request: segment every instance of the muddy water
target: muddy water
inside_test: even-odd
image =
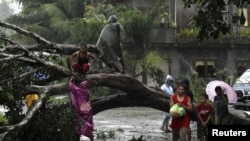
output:
[[[127,108],[118,108],[109,110],[99,113],[98,114],[94,116],[95,130],[97,130],[97,133],[100,133],[100,131],[104,131],[104,133],[108,133],[110,131],[114,132],[114,138],[96,139],[97,136],[95,131],[95,141],[126,141],[130,140],[134,137],[133,136],[137,139],[142,135],[143,135],[143,139],[149,141],[171,141],[172,136],[171,133],[172,132],[166,133],[160,130],[160,127],[164,118],[164,113],[161,111],[150,108],[140,107],[131,107]],[[193,140],[191,141],[196,141],[196,124],[191,124],[192,134]],[[86,137],[81,137],[81,141],[87,141]]]
[[[131,139],[134,137],[137,138],[143,135],[144,139],[150,140],[154,139],[154,141],[158,140],[158,141],[170,139],[166,134],[171,134],[169,133],[165,133],[160,130],[160,128],[162,121],[164,117],[164,113],[160,111],[155,110],[148,108],[141,108],[135,107],[137,108],[121,108],[110,110],[97,114],[94,118],[95,125],[97,130],[100,129],[105,129],[112,130],[116,131],[116,138],[113,140],[117,140],[123,141]]]

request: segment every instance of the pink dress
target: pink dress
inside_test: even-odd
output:
[[[86,81],[82,81],[84,82],[81,82],[79,87],[72,83],[70,83],[70,91],[71,89],[70,97],[71,105],[73,105],[75,111],[78,119],[78,121],[75,127],[78,134],[86,136],[93,140],[93,127],[94,129],[93,116],[92,109],[90,101],[90,93],[87,87],[88,82]]]

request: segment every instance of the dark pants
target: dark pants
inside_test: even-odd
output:
[[[208,134],[208,130],[206,125],[205,127],[203,126],[199,123],[197,123],[197,135],[198,139],[199,139],[203,141],[207,141]]]

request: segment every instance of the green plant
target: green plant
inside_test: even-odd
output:
[[[118,128],[117,131],[120,132],[124,132],[124,130],[120,128]]]
[[[242,37],[249,38],[250,36],[250,30],[244,29],[246,30],[240,30],[240,37]]]
[[[142,135],[136,139],[133,135],[133,138],[130,140],[127,141],[145,141],[147,140],[143,139],[143,135]]]
[[[0,125],[3,125],[8,123],[8,121],[5,117],[4,114],[0,113]]]
[[[116,138],[115,137],[115,131],[113,130],[106,131],[102,130],[94,130],[96,135],[96,138],[99,139]]]
[[[177,37],[182,38],[196,38],[197,34],[198,34],[199,30],[198,28],[193,28],[189,29],[185,29],[181,30],[181,32],[176,35]]]
[[[170,28],[168,27],[176,28],[176,26],[177,26],[175,22],[170,18],[172,15],[166,12],[162,12],[164,13],[160,13],[154,21],[153,25],[155,26],[153,27],[157,27],[161,26],[159,27]],[[162,8],[163,7],[164,9],[163,5],[161,8],[160,6],[160,11]]]
[[[96,135],[97,139],[103,139],[107,138],[107,136],[103,130],[96,130]]]
[[[186,74],[180,73],[178,74],[179,78],[180,79],[182,80],[186,78],[187,79],[190,81],[190,89],[193,93],[194,103],[197,103],[199,100],[199,95],[205,92],[206,87],[206,83],[205,80],[198,79],[198,75],[197,72],[193,71],[191,72],[190,72]]]
[[[113,130],[109,130],[108,133],[108,137],[111,138],[115,138],[115,131]]]
[[[110,88],[106,87],[98,87],[96,88],[92,88],[90,89],[91,93],[91,99],[95,99],[99,97],[108,96],[110,93]]]
[[[62,104],[55,104],[51,102],[47,102],[47,104],[42,107],[29,122],[30,123],[24,126],[24,127],[11,132],[6,136],[5,141],[11,141],[15,138],[15,141],[40,141],[51,140],[70,141],[79,140],[80,136],[76,133],[75,129],[76,117],[75,113],[69,104],[64,103]]]

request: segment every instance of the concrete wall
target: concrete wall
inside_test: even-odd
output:
[[[170,73],[173,77],[177,78],[179,72],[183,73],[187,73],[195,69],[195,61],[198,59],[211,59],[216,61],[216,71],[226,69],[227,71],[225,75],[227,77],[231,75],[237,75],[237,60],[247,60],[247,67],[250,68],[250,43],[247,38],[245,41],[239,38],[229,39],[225,39],[206,41],[199,43],[194,40],[187,39],[186,41],[181,40],[177,39],[175,35],[180,31],[188,27],[191,21],[191,17],[196,11],[196,7],[186,8],[182,5],[182,0],[163,0],[166,7],[166,12],[170,13],[171,19],[177,22],[178,28],[163,28],[159,27],[152,31],[152,45],[155,50],[158,50],[159,54],[166,55],[170,55],[171,59],[171,64],[167,64],[170,62],[164,62],[162,70],[166,70],[166,73]],[[136,7],[147,9],[155,3],[151,0],[138,0],[136,1],[132,1],[132,5]],[[228,23],[232,23],[232,15],[237,12],[237,8],[232,5],[228,5],[228,12],[223,12],[225,19]],[[232,25],[232,31],[235,32],[239,25]],[[248,28],[247,26],[243,29]]]
[[[188,41],[180,43],[172,43],[156,44],[158,43],[153,44],[153,48],[159,52],[159,54],[165,54],[163,53],[170,55],[172,61],[169,67],[170,67],[170,72],[168,72],[174,76],[172,77],[178,78],[178,74],[179,72],[183,73],[187,73],[191,71],[195,70],[195,61],[204,59],[209,60],[215,60],[216,64],[215,65],[216,71],[226,69],[227,71],[225,75],[227,77],[231,75],[236,75],[237,73],[237,60],[248,60],[247,67],[250,67],[250,45],[243,43],[235,43],[237,42],[230,43],[230,39],[228,39],[228,41],[221,42],[216,40],[212,41],[205,41],[201,43],[195,42],[188,42]],[[219,79],[221,78],[217,78],[215,79]]]

